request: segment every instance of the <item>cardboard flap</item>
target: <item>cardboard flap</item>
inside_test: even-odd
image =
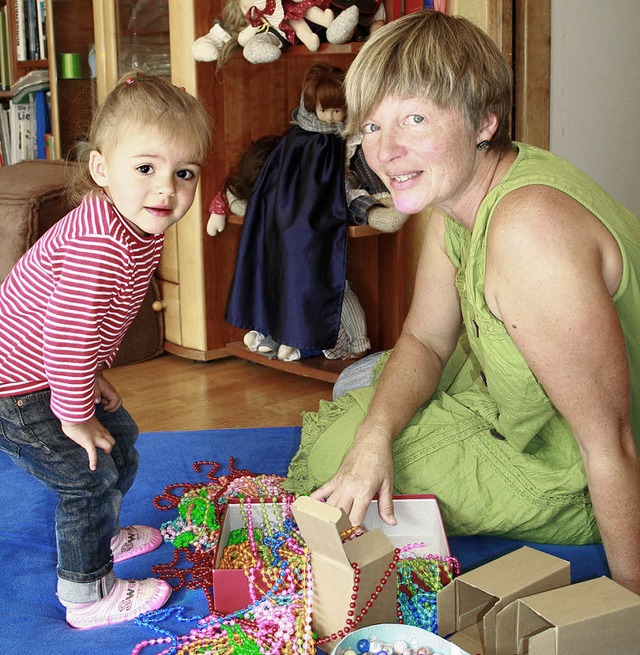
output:
[[[640,597],[608,578],[603,577],[523,598],[519,602],[523,607],[522,614],[527,617],[536,616],[520,623],[518,629],[525,653],[532,655],[545,655],[548,651],[560,655],[570,655],[574,653],[595,654],[610,652],[614,643],[616,652],[634,652],[640,642]],[[544,622],[553,627],[543,631],[535,629]],[[553,651],[547,650],[550,643],[556,644]],[[499,616],[499,622],[502,618],[502,611]]]
[[[557,626],[563,626],[590,620],[634,606],[640,612],[640,597],[605,576],[525,598],[527,605],[533,610]]]
[[[466,584],[460,584],[458,587],[458,596],[457,600],[458,614],[458,629],[463,629],[482,620],[483,618],[494,606],[499,599],[485,591]]]
[[[570,583],[570,568],[569,562],[530,547],[525,546],[485,565],[469,572],[461,576],[467,583],[485,591],[507,603],[522,595],[521,591],[525,591],[527,595],[551,588],[562,586]]]
[[[340,532],[350,527],[350,521],[342,509],[321,502],[306,496],[300,496],[294,502],[291,507],[293,515],[304,539],[311,552],[327,559],[350,570],[350,562],[340,537]]]
[[[481,623],[483,618],[494,606],[498,599],[494,596],[458,578],[437,593],[437,605],[439,621],[439,633],[445,635],[464,630]],[[480,634],[481,625],[477,625],[473,632]]]
[[[518,650],[516,651],[518,655],[544,655],[550,653],[558,654],[557,632],[554,628],[549,628],[529,637],[523,637],[518,643]],[[574,653],[578,651],[571,650],[567,654]]]
[[[544,635],[538,642],[546,645],[553,644],[553,649],[542,652],[555,653],[556,633],[553,625],[528,607],[520,599],[513,602],[497,614],[496,625],[496,655],[512,655],[516,653],[529,653],[528,646],[529,638],[544,632]]]
[[[386,535],[379,529],[375,529],[365,533],[356,539],[343,543],[344,551],[350,562],[357,562],[361,567],[366,565],[381,558],[388,560],[393,559],[394,546]]]

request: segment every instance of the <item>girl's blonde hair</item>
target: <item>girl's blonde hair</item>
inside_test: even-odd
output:
[[[212,131],[208,114],[199,101],[184,90],[172,84],[168,78],[132,71],[123,76],[94,115],[87,140],[79,143],[76,149],[79,163],[68,190],[70,198],[74,204],[78,204],[86,194],[99,189],[90,175],[88,164],[90,151],[96,150],[104,154],[116,145],[123,129],[135,129],[141,127],[153,127],[159,134],[188,147],[191,161],[200,164],[204,162],[211,146]]]
[[[391,95],[402,98],[424,97],[442,108],[453,108],[462,115],[470,133],[477,132],[487,114],[493,113],[498,117],[499,125],[491,143],[493,149],[504,152],[511,148],[510,122],[512,103],[512,70],[496,45],[486,33],[465,18],[431,10],[426,10],[404,16],[377,30],[364,45],[347,72],[345,81],[348,112],[345,128],[346,135],[358,134],[365,120],[384,98]]]

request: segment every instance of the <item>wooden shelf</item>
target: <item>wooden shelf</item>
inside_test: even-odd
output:
[[[374,236],[381,236],[383,233],[367,225],[348,225],[348,236],[351,238],[358,238]],[[242,226],[244,218],[233,214],[227,215],[227,222],[230,224]]]
[[[270,359],[263,355],[249,350],[243,341],[227,343],[227,351],[234,356],[265,366],[293,374],[328,382],[333,384],[344,369],[355,361],[355,359],[339,360],[330,360],[322,356],[311,357],[291,362],[286,362],[275,359]]]

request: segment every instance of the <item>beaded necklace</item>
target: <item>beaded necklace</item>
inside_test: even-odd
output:
[[[159,655],[313,655],[315,647],[342,638],[358,627],[392,575],[395,567],[398,571],[398,596],[397,615],[400,622],[437,632],[435,594],[459,572],[459,564],[454,557],[417,557],[413,551],[426,548],[425,544],[410,544],[395,551],[393,561],[356,617],[361,571],[359,565],[353,562],[354,580],[345,627],[318,640],[312,631],[313,583],[310,554],[290,513],[291,496],[282,490],[283,477],[252,474],[248,471],[235,469],[231,457],[228,475],[214,478],[220,466],[214,462],[196,462],[193,469],[199,473],[203,465],[211,466],[206,483],[170,485],[153,503],[159,510],[178,509],[178,517],[162,525],[163,536],[176,547],[172,563],[152,566],[154,572],[170,582],[174,588],[203,589],[211,612],[207,617],[186,617],[182,606],[165,608],[139,616],[135,622],[155,632],[157,637],[142,641],[133,648],[132,655],[139,655],[146,646],[164,646]],[[231,497],[238,498],[245,528],[232,532],[222,557],[231,568],[244,568],[248,578],[251,602],[248,607],[223,616],[213,610],[211,579],[224,512]],[[170,617],[194,626],[186,635],[177,635],[162,626]],[[340,534],[343,541],[356,539],[365,532],[358,524]],[[251,507],[254,502],[260,503],[262,526],[254,526]],[[268,516],[266,502],[272,502],[272,517]],[[265,588],[259,588],[258,577],[265,583]],[[280,510],[277,499],[283,502]]]

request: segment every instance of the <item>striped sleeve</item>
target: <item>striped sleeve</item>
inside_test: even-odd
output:
[[[81,243],[71,240],[54,254],[51,263],[55,284],[48,301],[43,323],[43,358],[45,371],[51,391],[51,409],[62,421],[79,422],[90,419],[94,412],[94,392],[95,376],[101,344],[101,325],[118,295],[128,294],[127,283],[132,275],[126,264],[128,257],[122,246],[107,236],[101,235],[83,239]]]

